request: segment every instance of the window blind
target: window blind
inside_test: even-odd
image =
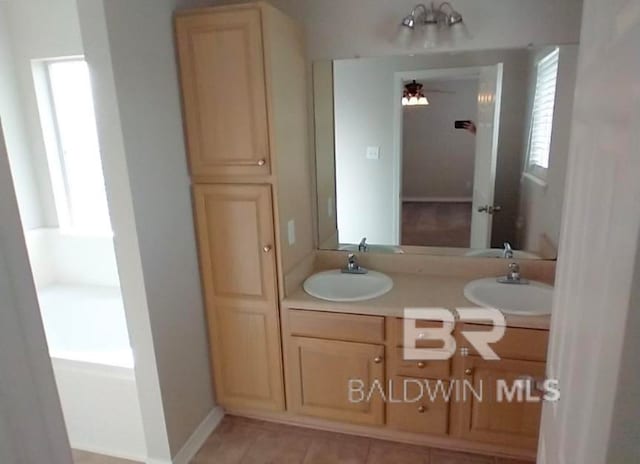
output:
[[[535,94],[532,111],[528,161],[530,166],[535,166],[546,169],[549,165],[549,160],[555,102],[558,67],[559,50],[555,49],[554,51],[540,60],[537,66],[537,72]]]

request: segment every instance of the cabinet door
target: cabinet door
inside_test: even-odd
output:
[[[470,390],[462,385],[460,390],[464,390],[468,393],[452,403],[454,429],[461,438],[534,450],[536,449],[539,430],[541,410],[541,402],[526,401],[526,389],[522,387],[520,398],[517,394],[518,390],[512,390],[516,394],[510,402],[507,395],[500,396],[498,381],[504,381],[510,390],[516,380],[524,378],[541,379],[545,374],[545,364],[540,362],[512,360],[487,361],[475,356],[456,357],[456,378],[460,381],[467,381],[476,393],[482,392],[482,402]],[[539,393],[531,389],[531,396],[539,397]]]
[[[277,304],[277,284],[271,197],[271,188],[267,185],[196,185],[194,189],[201,268],[205,293],[217,397],[221,404],[230,408],[254,408],[282,410],[284,406],[280,334]]]
[[[317,417],[361,424],[380,425],[384,423],[384,359],[384,347],[379,345],[295,337],[290,337],[288,362],[291,386],[290,407],[294,412]],[[356,382],[351,384],[354,391],[350,399],[350,380]],[[367,397],[373,386],[373,393],[367,401]],[[361,387],[363,394],[355,391]]]
[[[259,8],[253,7],[184,15],[176,18],[176,27],[188,150],[192,175],[214,176],[223,175],[266,175],[270,173],[267,111],[262,34],[261,13]]]

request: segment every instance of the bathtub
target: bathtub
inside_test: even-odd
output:
[[[146,457],[146,450],[134,371],[134,360],[128,337],[124,308],[119,287],[87,285],[51,284],[38,289],[38,297],[50,355],[71,446],[77,449],[144,462]]]

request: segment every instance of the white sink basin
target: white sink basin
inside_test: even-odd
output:
[[[472,302],[480,306],[490,308],[496,308],[506,314],[523,315],[546,315],[551,313],[553,292],[553,287],[539,282],[531,281],[527,284],[506,284],[498,283],[495,278],[486,278],[469,282],[464,289],[464,296]]]
[[[466,253],[465,252],[465,256],[481,257],[498,258],[503,258],[504,249],[498,248],[489,248],[487,249],[473,249]],[[528,252],[519,250],[513,250],[513,259],[541,259],[541,257],[533,253]]]
[[[324,300],[340,302],[349,302],[366,300],[378,297],[388,292],[392,289],[393,285],[392,279],[386,275],[375,271],[370,271],[366,274],[351,274],[343,273],[339,270],[331,270],[314,274],[305,281],[303,287],[306,292],[313,296]]]

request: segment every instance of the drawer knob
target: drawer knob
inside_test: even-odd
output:
[[[419,413],[423,413],[426,412],[426,407],[422,405],[420,405],[417,410]]]
[[[373,361],[375,362],[373,363],[379,364],[381,363],[383,359],[382,356],[376,356]]]
[[[426,367],[426,363],[423,361],[418,361],[417,363],[417,367],[421,369]]]
[[[272,246],[270,245],[266,245],[263,247],[263,251],[266,253],[268,253],[272,250]]]
[[[257,165],[260,166],[264,166],[266,164],[266,160],[265,159],[261,159],[257,161]]]
[[[467,368],[464,370],[464,374],[468,376],[471,375],[472,375],[473,371],[471,368]]]

